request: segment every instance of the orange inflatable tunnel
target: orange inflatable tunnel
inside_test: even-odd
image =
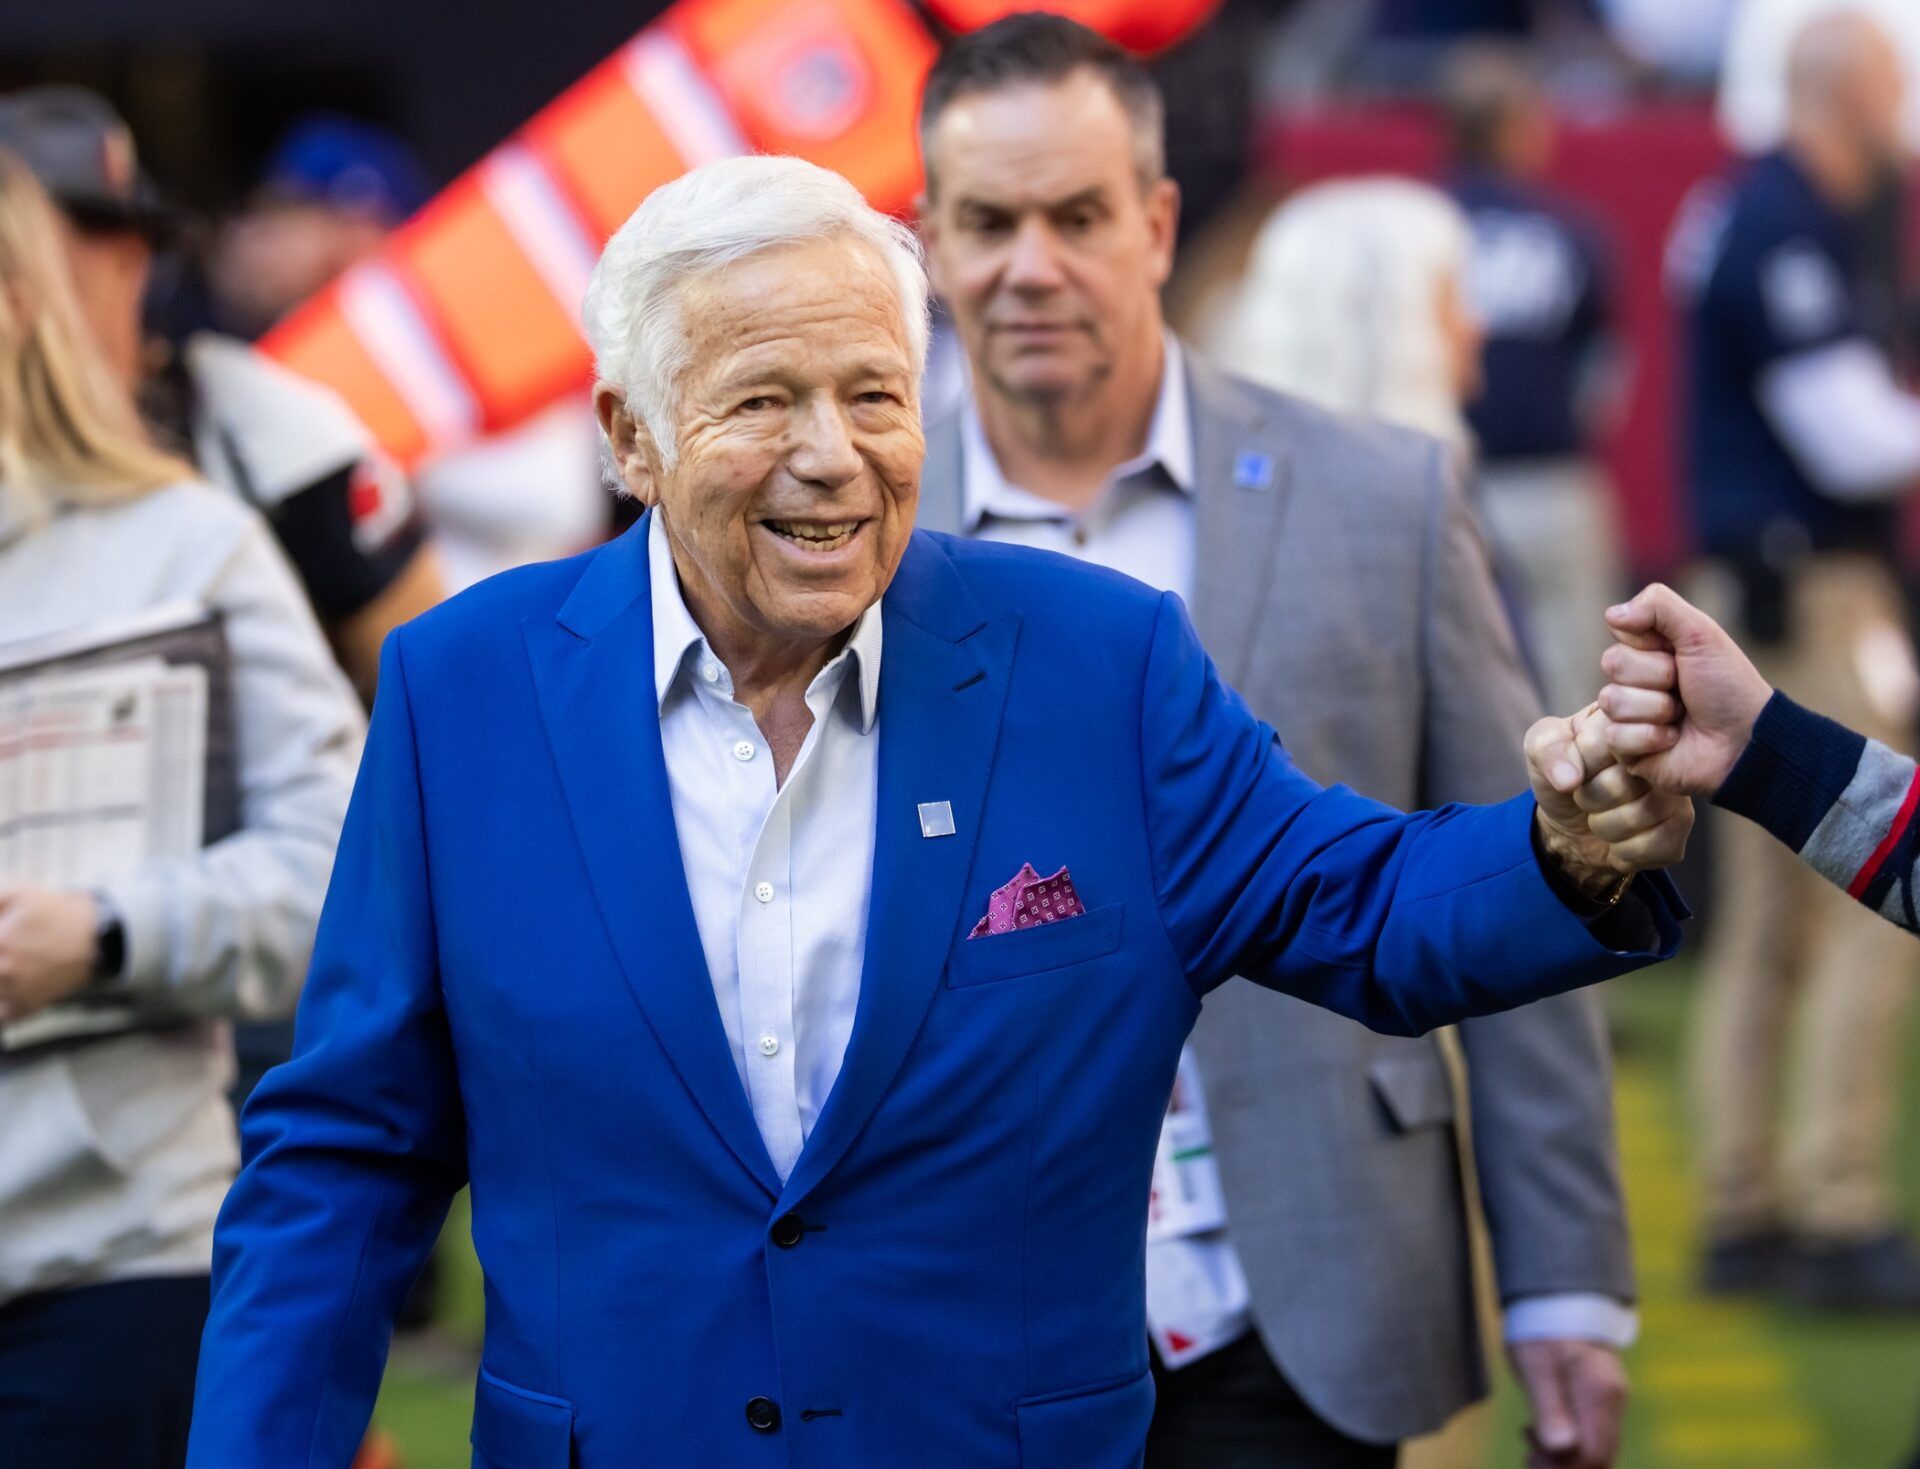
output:
[[[936,47],[905,0],[683,0],[541,112],[396,232],[379,255],[355,267],[271,332],[261,346],[289,366],[340,391],[386,449],[403,463],[516,423],[584,382],[591,362],[579,323],[579,303],[601,244],[651,189],[702,162],[750,150],[798,155],[844,173],[878,208],[895,213],[909,205],[920,175],[913,127],[922,83]]]
[[[1171,45],[1199,27],[1218,9],[1222,0],[1048,0],[1048,4],[1028,0],[927,0],[927,8],[938,20],[958,33],[978,29],[1019,11],[1042,10],[1064,15],[1139,53],[1150,54]]]

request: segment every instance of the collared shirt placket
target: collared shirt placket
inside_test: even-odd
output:
[[[834,702],[848,675],[852,660],[844,653],[810,685],[806,698],[814,720],[784,784],[776,788],[772,757],[750,711],[734,700],[727,674],[700,691],[724,756],[717,763],[729,788],[728,808],[739,813],[735,869],[744,875],[739,900],[736,950],[738,1007],[736,1039],[749,1098],[775,1168],[785,1178],[805,1145],[798,1070],[797,995],[795,904],[804,900],[795,863],[795,805],[811,798],[814,758],[825,721],[835,717]]]

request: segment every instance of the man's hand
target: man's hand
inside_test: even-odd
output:
[[[1627,1376],[1618,1352],[1608,1345],[1582,1340],[1534,1340],[1509,1344],[1510,1361],[1529,1402],[1527,1469],[1611,1469],[1619,1450],[1623,1416],[1628,1396]]]
[[[1682,859],[1693,822],[1692,802],[1684,797],[1657,791],[1617,763],[1609,745],[1610,720],[1594,705],[1572,716],[1541,719],[1529,731],[1526,742],[1529,772],[1537,804],[1536,823],[1543,849],[1581,893],[1599,900],[1616,890],[1621,877],[1643,869],[1671,865]]]
[[[1724,783],[1749,741],[1755,723],[1773,690],[1724,629],[1669,588],[1654,583],[1624,605],[1609,609],[1605,617],[1617,641],[1603,656],[1602,665],[1612,682],[1601,692],[1600,707],[1609,717],[1608,748],[1637,776],[1668,792],[1710,796]]]
[[[57,891],[23,886],[0,887],[0,1023],[16,1022],[79,991],[91,977],[96,948],[97,904],[88,892]]]

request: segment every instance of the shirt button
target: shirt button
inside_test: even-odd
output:
[[[769,1033],[762,1036],[757,1044],[763,1056],[774,1057],[780,1049],[780,1042],[777,1036]]]
[[[742,762],[748,762],[754,758],[757,748],[753,742],[746,740],[740,740],[733,747],[732,752],[735,759]]]
[[[755,886],[754,895],[758,901],[764,904],[769,902],[773,899],[775,891],[772,884],[763,881]]]
[[[718,682],[720,675],[720,668],[718,664],[709,660],[700,666],[700,674],[703,680],[710,684]]]

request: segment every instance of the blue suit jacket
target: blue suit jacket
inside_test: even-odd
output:
[[[1054,556],[917,534],[885,600],[877,822],[870,923],[856,1024],[837,1084],[785,1186],[772,1170],[722,1034],[678,854],[656,715],[644,523],[598,552],[490,580],[389,639],[371,735],[321,924],[292,1061],[269,1074],[246,1112],[247,1164],[221,1216],[190,1463],[198,1469],[348,1466],[375,1398],[393,1315],[463,1182],[486,1280],[486,1334],[473,1431],[476,1463],[506,1469],[792,1465],[812,1469],[1117,1469],[1139,1463],[1152,1400],[1143,1317],[1143,1223],[1153,1152],[1180,1045],[1210,987],[1243,973],[1388,1031],[1414,1032],[1616,974],[1656,956],[1608,952],[1546,887],[1530,844],[1531,799],[1409,816],[1305,779],[1213,670],[1176,599]],[[975,942],[967,930],[1021,863],[1072,870],[1086,916]],[[1671,951],[1679,900],[1657,881],[1640,885]],[[950,801],[956,834],[923,838],[917,803]],[[749,1423],[755,1398],[778,1406],[777,1428]]]

